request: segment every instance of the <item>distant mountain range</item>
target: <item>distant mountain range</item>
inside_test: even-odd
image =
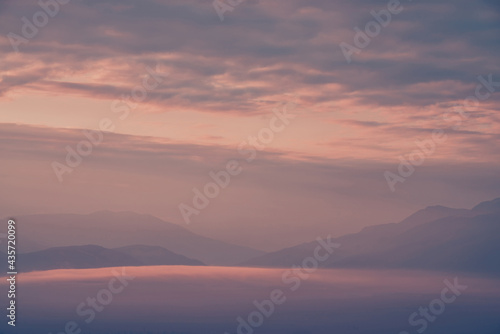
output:
[[[18,255],[17,264],[17,271],[22,272],[57,269],[80,269],[131,266],[166,265],[204,266],[204,263],[175,253],[158,246],[151,246],[137,245],[113,249],[108,249],[100,246],[92,245],[86,245],[84,246],[78,246],[56,247],[40,251],[22,254]],[[1,256],[5,257],[4,252]]]
[[[152,216],[126,212],[115,213],[105,211],[86,215],[61,214],[57,215],[36,215],[16,217],[19,228],[19,246],[22,253],[18,257],[19,271],[27,271],[72,268],[94,268],[124,266],[170,265],[234,265],[254,267],[288,267],[301,264],[303,260],[313,255],[318,242],[310,242],[266,254],[250,248],[230,244],[197,235],[177,225],[166,222]],[[500,275],[500,262],[497,257],[500,252],[500,198],[481,203],[471,210],[432,206],[416,212],[399,223],[369,226],[359,232],[332,239],[336,243],[342,244],[334,254],[320,265],[325,268],[400,269],[417,269],[439,271],[461,271],[481,274]]]
[[[130,245],[136,245],[159,246],[186,257],[199,260],[209,265],[233,265],[260,255],[264,252],[246,247],[238,246],[195,234],[178,225],[166,222],[156,217],[130,212],[118,212],[102,211],[86,215],[70,214],[54,214],[19,216],[15,217],[19,227],[18,246],[21,253],[40,251],[48,248],[81,245],[97,245],[107,248],[114,248],[127,247],[121,250],[135,256],[144,256],[138,248],[129,248]]]
[[[376,268],[413,269],[473,272],[483,274],[500,275],[500,262],[497,257],[500,252],[500,197],[492,201],[481,203],[470,210],[449,208],[441,206],[432,206],[415,213],[399,223],[370,226],[357,233],[343,236],[332,241],[342,244],[335,253],[320,266],[327,268]],[[318,242],[314,241],[263,255],[249,261],[242,262],[241,266],[272,267],[288,267],[301,264],[304,259],[312,255]]]

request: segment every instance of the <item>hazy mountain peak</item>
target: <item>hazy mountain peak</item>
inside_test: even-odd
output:
[[[496,198],[496,199],[489,201],[482,202],[475,206],[472,210],[473,211],[479,211],[483,213],[500,212],[500,198]]]
[[[469,214],[469,210],[465,209],[450,208],[445,206],[439,205],[435,205],[433,206],[429,206],[414,213],[402,221],[401,224],[411,225],[414,226],[424,224],[443,218],[450,216],[460,216]]]
[[[163,247],[159,246],[139,245],[129,245],[131,246],[127,246],[116,248],[114,249],[117,250],[130,250],[132,249],[140,251],[165,251],[167,250]]]
[[[432,206],[428,206],[423,210],[440,210],[438,211],[447,210],[455,210],[452,208],[441,205],[434,205]]]
[[[159,224],[169,228],[170,229],[176,229],[180,230],[184,228],[179,225],[174,223],[165,221],[155,216],[148,214],[139,213],[131,211],[122,211],[100,210],[83,216],[88,217],[92,219],[104,219],[118,223],[123,222],[128,222],[136,220],[140,221],[144,224],[151,225],[155,225]]]
[[[179,225],[165,221],[152,215],[127,212],[98,211],[91,214],[52,214],[21,216],[17,217],[24,227],[24,237],[28,240],[37,240],[37,247],[29,247],[30,251],[37,251],[47,248],[65,246],[94,244],[109,248],[115,248],[138,244],[148,246],[160,246],[178,254],[210,264],[219,265],[234,264],[264,253],[250,248],[235,245],[198,235]],[[26,244],[23,244],[20,252],[26,252]]]
[[[499,238],[500,232],[500,198],[495,200],[481,203],[473,210],[450,208],[438,205],[425,208],[414,213],[400,223],[378,225],[364,229],[360,232],[343,236],[335,239],[341,246],[337,253],[322,264],[323,267],[334,268],[408,268],[430,270],[450,270],[466,272],[472,272],[489,275],[500,275],[500,268],[497,259],[500,248]],[[274,267],[287,267],[299,263],[313,252],[316,245],[315,241],[310,243],[266,254],[243,263],[244,266]]]

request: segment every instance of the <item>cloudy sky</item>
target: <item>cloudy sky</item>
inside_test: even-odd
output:
[[[0,1],[0,210],[6,215],[67,212],[86,213],[101,210],[126,210],[152,214],[201,234],[265,250],[272,250],[310,240],[325,233],[340,234],[357,231],[363,226],[397,221],[425,206],[439,204],[464,208],[500,195],[499,161],[500,99],[500,6],[497,0],[465,1],[403,0],[387,25],[371,36],[368,46],[358,47],[348,63],[339,44],[355,46],[355,27],[362,29],[375,18],[369,13],[387,10],[389,1],[368,0],[246,0],[224,13],[222,22],[211,0],[74,0],[46,6],[52,15],[42,14],[40,5],[34,0]],[[223,170],[229,160],[238,160],[243,171],[186,225],[178,205],[192,205],[194,188],[202,189],[211,179],[209,173]],[[401,155],[408,160],[420,141],[430,141],[438,128],[445,137],[404,182],[398,182],[392,192],[384,175],[387,170],[397,175]],[[83,130],[98,130],[104,119],[113,125],[81,163],[59,179],[54,171],[54,161],[64,165],[68,146],[74,148],[87,138]],[[284,128],[258,149],[254,160],[246,161],[240,146],[250,147],[249,138],[268,128],[275,114],[285,112],[295,116]]]

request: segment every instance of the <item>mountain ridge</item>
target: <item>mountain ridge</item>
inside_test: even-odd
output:
[[[47,248],[90,244],[112,249],[138,244],[150,246],[159,246],[187,257],[197,259],[207,264],[216,265],[232,265],[265,253],[264,252],[247,247],[232,244],[196,234],[179,225],[164,221],[152,215],[123,212],[100,211],[89,214],[48,214],[17,216],[16,220],[19,226],[20,232],[28,240],[36,241],[36,245],[20,243],[18,251],[24,254],[28,251],[39,251]]]
[[[359,232],[335,238],[331,241],[342,244],[336,253],[320,265],[324,268],[393,268],[466,271],[497,275],[500,275],[500,267],[490,254],[500,253],[500,197],[491,201],[482,202],[471,209],[457,209],[440,206],[433,206],[417,211],[400,222],[366,227]],[[262,267],[287,267],[300,264],[302,260],[312,255],[317,242],[313,241],[266,254],[240,264],[241,266]]]
[[[204,266],[205,264],[200,261],[188,258],[170,251],[161,247],[155,246],[136,245],[115,249],[110,249],[95,245],[83,245],[81,246],[72,246],[54,247],[39,251],[21,254],[18,255],[17,268],[19,272],[41,271],[45,270],[62,269],[83,269],[113,267],[143,266],[156,265],[173,265]],[[138,248],[142,250],[142,254],[135,254],[129,250],[137,250]],[[6,254],[2,252],[2,256],[6,258]],[[156,256],[147,256],[153,254]]]

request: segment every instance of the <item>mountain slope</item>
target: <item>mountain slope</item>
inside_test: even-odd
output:
[[[418,226],[399,235],[393,240],[378,247],[370,252],[366,252],[345,257],[341,259],[333,259],[324,265],[333,268],[344,267],[383,268],[402,268],[485,273],[494,274],[500,274],[500,264],[497,259],[500,249],[500,214],[490,214],[471,217],[447,217],[424,225]]]
[[[202,262],[197,260],[188,258],[182,255],[177,254],[159,246],[154,246],[134,245],[114,249],[114,251],[129,255],[134,258],[140,261],[145,265],[205,265]]]
[[[22,254],[18,255],[17,268],[19,272],[25,272],[37,270],[66,269],[73,269],[96,268],[126,266],[140,266],[141,262],[129,255],[94,245],[57,247],[30,253]]]
[[[363,228],[360,232],[346,235],[336,238],[334,241],[341,244],[341,247],[336,251],[335,258],[338,259],[360,253],[369,253],[392,240],[398,235],[413,228],[413,227],[426,224],[435,220],[453,215],[455,216],[472,215],[469,210],[448,208],[441,206],[431,206],[414,213],[399,223],[392,223],[370,226]],[[259,266],[283,266],[288,267],[296,263],[297,259],[302,257],[306,254],[312,254],[317,243],[314,241],[274,252],[268,253],[251,260],[243,262],[242,265]]]
[[[340,237],[335,239],[342,246],[321,266],[332,268],[402,268],[438,270],[453,270],[500,275],[500,264],[496,258],[500,251],[500,199],[496,200],[482,203],[470,210],[449,208],[438,206],[429,207],[419,211],[397,224],[379,225],[365,228],[361,232]],[[311,242],[264,255],[243,263],[244,266],[287,267],[300,264],[302,260],[312,255],[317,243]]]
[[[106,211],[86,215],[64,214],[20,216],[15,218],[22,231],[22,236],[36,241],[40,246],[36,250],[51,247],[56,247],[93,244],[108,248],[116,248],[139,244],[142,245],[163,247],[171,251],[191,258],[198,259],[208,264],[215,265],[226,265],[235,264],[263,254],[263,252],[246,247],[234,245],[195,234],[178,225],[166,222],[153,216],[127,212],[117,213]],[[20,252],[26,252],[25,248],[26,244],[20,243]]]
[[[115,249],[107,249],[103,247],[94,245],[55,247],[40,251],[22,254],[18,255],[17,268],[18,272],[25,272],[58,269],[82,269],[112,267],[135,266],[162,265],[204,265],[202,262],[184,257],[160,247],[154,246],[131,246]],[[7,263],[6,256],[3,252],[0,256],[5,259],[4,263]]]

